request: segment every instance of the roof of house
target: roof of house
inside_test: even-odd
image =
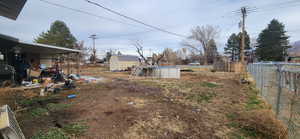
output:
[[[115,55],[113,56],[117,56],[118,60],[121,61],[139,61],[139,57],[138,56],[128,55]]]
[[[43,44],[28,42],[20,40],[17,38],[2,34],[0,34],[0,43],[2,44],[1,47],[5,48],[9,48],[13,49],[17,47],[21,49],[21,52],[46,54],[54,54],[71,53],[80,53],[81,51],[79,50],[67,48],[56,46]]]
[[[16,20],[18,16],[23,8],[27,0],[1,0],[0,3],[0,15],[10,19]]]

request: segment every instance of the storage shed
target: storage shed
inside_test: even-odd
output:
[[[139,57],[130,55],[113,55],[112,57],[111,55],[110,62],[110,71],[123,71],[128,69],[129,68],[136,67],[140,65],[140,62]]]

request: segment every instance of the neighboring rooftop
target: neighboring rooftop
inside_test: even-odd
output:
[[[139,57],[138,56],[128,55],[115,55],[113,56],[117,56],[119,61],[139,61]]]

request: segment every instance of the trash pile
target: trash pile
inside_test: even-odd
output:
[[[21,84],[23,89],[30,89],[37,88],[41,88],[40,95],[41,96],[45,96],[47,92],[48,93],[54,93],[54,94],[58,93],[63,90],[76,88],[75,82],[93,83],[97,83],[103,80],[102,78],[97,78],[89,76],[81,76],[77,74],[64,75],[63,73],[60,73],[49,76],[45,76],[45,74],[42,75],[38,77],[32,77],[31,80],[23,80]]]
[[[68,77],[72,77],[70,78],[81,81],[88,83],[97,83],[103,80],[102,78],[97,78],[90,76],[83,76],[72,74]]]

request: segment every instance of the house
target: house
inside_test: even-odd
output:
[[[82,52],[79,50],[72,49],[56,46],[42,44],[27,42],[20,40],[17,38],[6,35],[0,34],[0,79],[2,80],[6,77],[5,73],[10,73],[14,72],[17,76],[22,73],[19,71],[24,71],[29,65],[31,69],[39,71],[39,68],[42,67],[46,68],[47,67],[51,67],[55,64],[57,60],[61,55],[78,54]],[[7,69],[11,69],[13,71],[6,71]],[[79,64],[77,64],[77,68],[79,68]],[[68,75],[69,73],[69,66],[68,67]],[[1,73],[5,75],[1,75],[1,74]],[[76,62],[79,63],[79,61]],[[68,64],[69,65],[69,61]]]
[[[110,64],[110,71],[123,71],[128,69],[129,68],[135,67],[140,65],[140,62],[139,57],[131,55],[112,55],[109,62]]]

